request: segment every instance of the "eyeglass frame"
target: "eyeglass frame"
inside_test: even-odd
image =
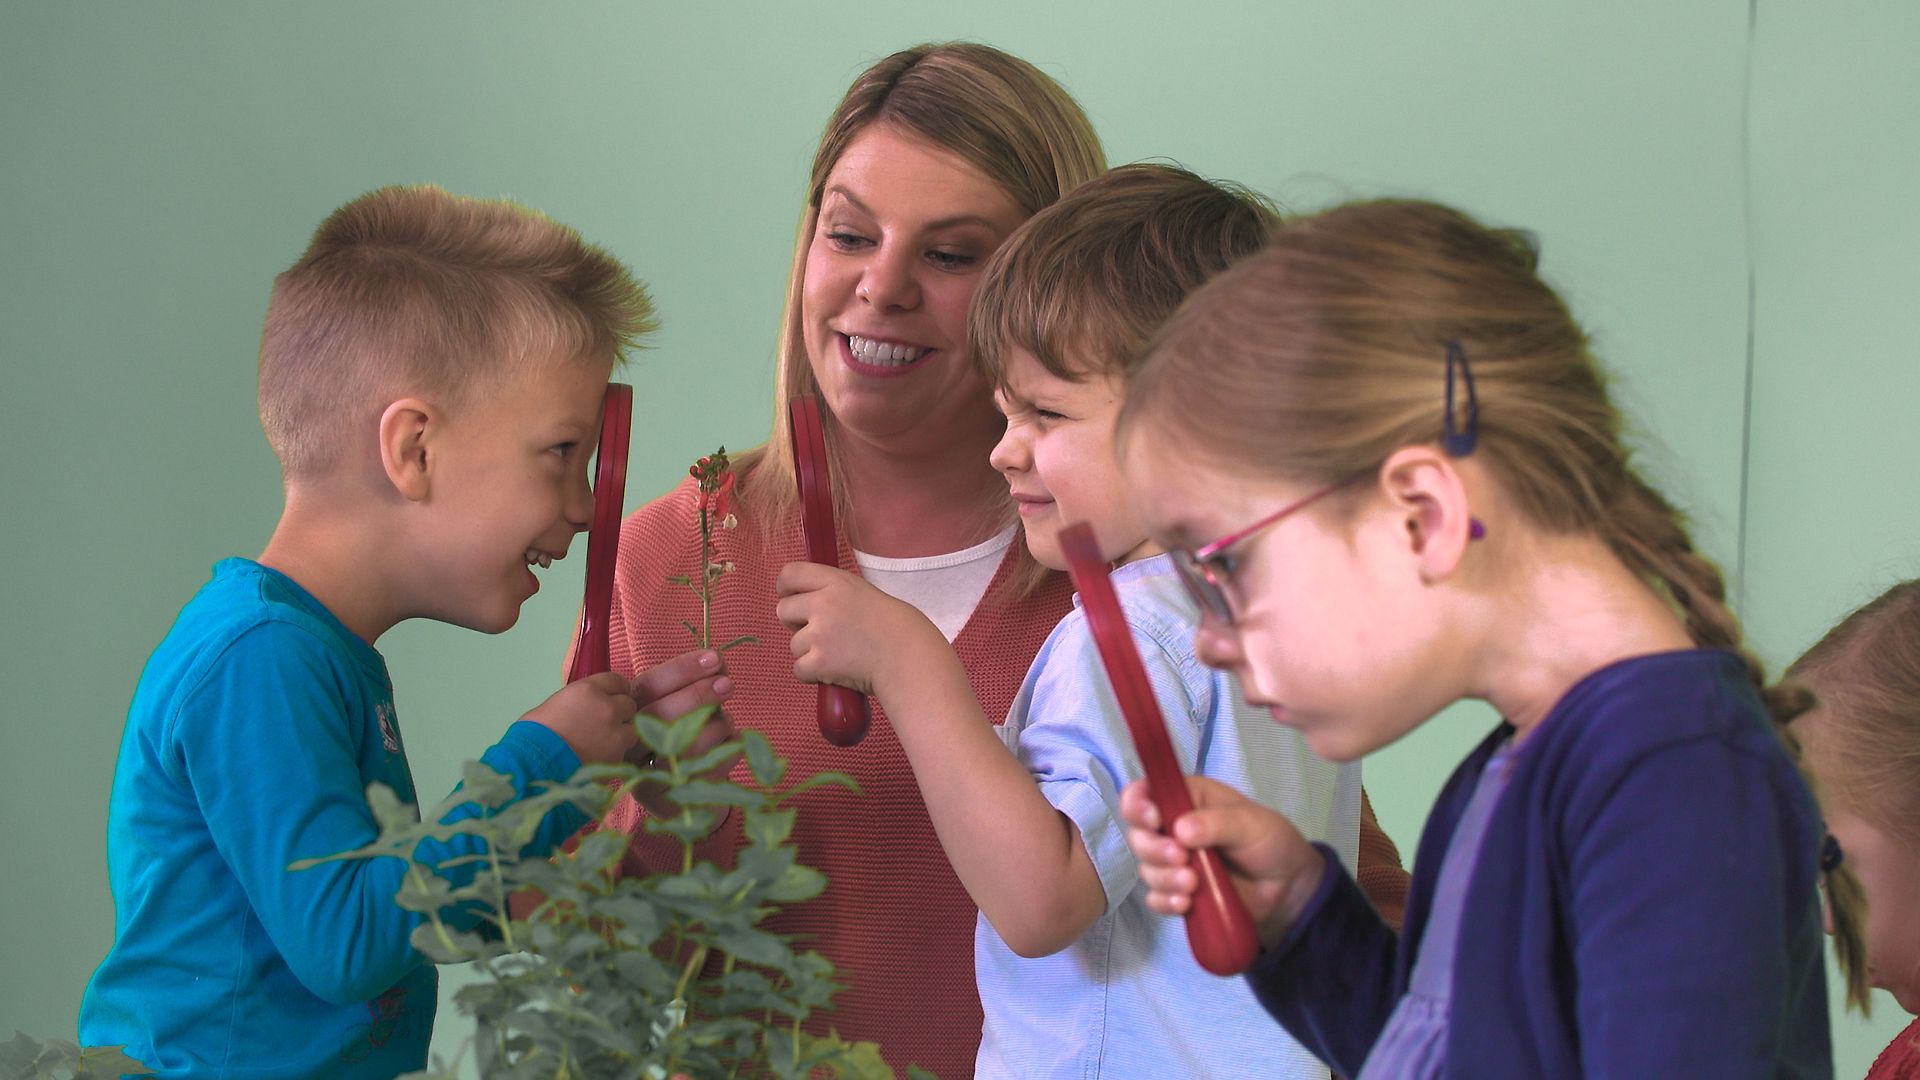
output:
[[[1224,625],[1231,625],[1235,618],[1227,596],[1225,582],[1216,573],[1214,563],[1218,556],[1229,548],[1277,523],[1283,519],[1372,474],[1375,470],[1368,468],[1321,488],[1285,506],[1250,525],[1192,551],[1176,548],[1171,551],[1173,563],[1184,586],[1199,606],[1203,616],[1211,616]]]
[[[1199,605],[1204,616],[1210,615],[1229,627],[1234,621],[1224,584],[1216,577],[1212,563],[1228,548],[1374,472],[1371,468],[1359,471],[1311,493],[1240,530],[1191,552],[1177,548],[1172,551],[1173,561],[1183,585]],[[1463,458],[1472,454],[1477,447],[1479,431],[1477,391],[1464,349],[1456,339],[1445,342],[1444,403],[1441,447],[1450,457]],[[1486,535],[1485,527],[1477,517],[1469,517],[1469,540],[1478,541]],[[1464,389],[1464,423],[1456,412],[1456,369]]]

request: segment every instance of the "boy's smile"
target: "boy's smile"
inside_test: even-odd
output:
[[[1056,538],[1061,527],[1083,521],[1091,524],[1108,561],[1127,562],[1157,553],[1129,502],[1113,451],[1114,422],[1124,398],[1124,380],[1107,373],[1091,374],[1079,382],[1054,375],[1023,349],[1012,349],[1005,368],[1006,386],[996,394],[996,402],[1006,417],[1006,431],[991,455],[992,464],[1007,478],[1032,555],[1052,569],[1065,569],[1067,563]]]

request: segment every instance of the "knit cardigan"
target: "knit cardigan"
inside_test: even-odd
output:
[[[735,688],[725,708],[736,727],[761,731],[789,764],[782,785],[833,769],[855,778],[861,794],[826,785],[798,796],[793,840],[802,864],[824,871],[829,883],[820,897],[782,909],[763,925],[827,956],[846,985],[830,1010],[813,1015],[809,1028],[880,1043],[885,1057],[900,1072],[911,1062],[947,1078],[971,1076],[982,1025],[971,956],[977,910],[947,862],[896,734],[875,701],[873,725],[859,746],[838,748],[821,738],[815,718],[816,687],[793,679],[789,632],[775,617],[775,582],[781,566],[806,557],[797,512],[791,522],[769,531],[744,518],[734,530],[714,530],[714,560],[730,566],[713,588],[712,623],[716,642],[752,634],[758,641],[729,650],[725,660]],[[681,653],[695,644],[681,620],[700,624],[699,599],[672,575],[699,577],[698,490],[691,480],[632,514],[623,524],[614,593],[610,655],[614,670],[629,675]],[[1010,584],[1019,549],[1010,547],[981,602],[953,643],[985,716],[999,725],[1039,647],[1072,605],[1068,576],[1053,573],[1029,596],[1016,597]],[[1408,882],[1395,849],[1363,803],[1359,882],[1390,920],[1397,923]],[[679,841],[643,831],[643,810],[623,797],[600,826],[632,836],[622,872],[642,874],[679,869]],[[739,815],[730,815],[694,854],[728,867],[739,842]],[[852,551],[841,541],[840,565],[854,566]],[[749,780],[742,762],[733,779]]]
[[[1866,1080],[1920,1080],[1920,1019],[1916,1019],[1889,1044],[1878,1057],[1867,1075]]]

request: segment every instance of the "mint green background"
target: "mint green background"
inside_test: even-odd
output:
[[[529,201],[615,251],[652,284],[666,327],[629,374],[638,389],[630,505],[664,489],[701,451],[758,442],[768,429],[771,346],[804,172],[818,128],[847,81],[871,60],[917,40],[973,37],[1027,56],[1063,81],[1091,113],[1115,162],[1162,156],[1270,191],[1295,208],[1379,192],[1430,195],[1541,233],[1545,267],[1593,331],[1655,474],[1696,515],[1702,544],[1732,570],[1744,564],[1743,611],[1769,660],[1783,662],[1853,604],[1920,570],[1914,405],[1920,398],[1920,220],[1911,193],[1920,168],[1920,10],[1904,0],[1829,5],[1720,3],[1336,2],[953,4],[56,3],[13,0],[0,9],[0,551],[0,708],[8,740],[0,759],[0,1032],[68,1033],[83,984],[112,938],[103,849],[106,799],[125,707],[143,659],[216,558],[259,550],[277,514],[277,474],[253,416],[253,359],[267,288],[328,209],[375,185],[413,181]],[[493,639],[434,625],[405,625],[384,638],[422,792],[444,791],[459,765],[555,685],[583,568],[577,557],[553,569],[515,631]],[[1368,763],[1368,785],[1391,832],[1409,852],[1439,782],[1490,717],[1463,707]],[[1896,1005],[1880,994],[1876,1022],[1839,1021],[1838,1075],[1859,1076],[1899,1024]],[[447,1014],[437,1047],[450,1052],[462,1026]]]

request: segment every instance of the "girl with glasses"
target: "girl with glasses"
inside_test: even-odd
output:
[[[1273,813],[1203,778],[1191,781],[1196,808],[1166,835],[1138,784],[1123,806],[1154,911],[1184,912],[1196,883],[1187,851],[1217,844],[1260,928],[1264,950],[1248,977],[1269,1013],[1344,1075],[1372,1077],[1819,1076],[1831,1073],[1816,882],[1823,828],[1776,727],[1807,707],[1806,693],[1768,685],[1724,602],[1720,572],[1696,550],[1675,509],[1635,471],[1583,332],[1538,273],[1532,240],[1434,204],[1381,200],[1290,220],[1267,249],[1201,288],[1157,335],[1120,419],[1122,464],[1153,540],[1175,551],[1204,610],[1195,649],[1328,759],[1347,762],[1392,742],[1459,699],[1488,700],[1504,718],[1444,787],[1420,844],[1403,934],[1385,925],[1330,856]]]

